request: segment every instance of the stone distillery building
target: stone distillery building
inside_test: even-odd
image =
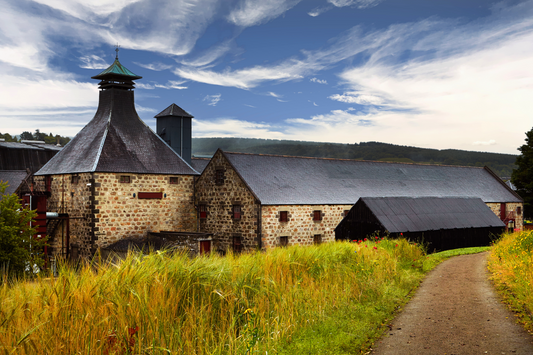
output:
[[[422,197],[459,197],[480,199],[509,227],[522,228],[522,199],[487,168],[425,165],[233,153],[217,151],[210,160],[191,159],[192,116],[174,103],[157,115],[157,135],[138,117],[134,102],[134,81],[142,78],[121,65],[117,58],[111,66],[92,78],[99,80],[99,104],[94,118],[33,177],[30,195],[39,198],[39,216],[49,238],[49,254],[92,256],[97,250],[127,239],[141,239],[156,234],[179,238],[183,237],[199,245],[191,250],[224,252],[231,249],[236,252],[290,245],[307,245],[334,241],[336,228],[360,198],[395,197],[417,198]],[[196,239],[189,237],[195,233],[205,237]]]

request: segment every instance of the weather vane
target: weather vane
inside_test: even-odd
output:
[[[116,46],[116,50],[115,48],[116,54],[116,58],[118,61],[118,54],[120,46],[117,42]]]

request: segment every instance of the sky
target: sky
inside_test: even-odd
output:
[[[42,132],[74,137],[93,117],[98,103],[98,80],[89,79],[113,63],[118,43],[120,63],[142,78],[136,82],[135,99],[138,115],[155,131],[155,115],[174,103],[193,115],[193,137],[244,137],[346,143],[373,141],[428,148],[455,149],[517,154],[533,124],[533,1],[451,0],[29,0],[0,0],[0,132],[14,135],[38,129]]]

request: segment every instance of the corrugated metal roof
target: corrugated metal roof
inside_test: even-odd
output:
[[[199,174],[176,153],[139,118],[134,106],[134,91],[113,88],[100,91],[100,100],[98,109],[93,119],[57,154],[41,169],[35,175],[66,174],[88,172],[112,172],[195,175]]]
[[[8,186],[5,192],[6,194],[10,194],[14,193],[21,184],[24,179],[28,176],[28,172],[24,170],[0,170],[0,181],[7,182]]]
[[[521,202],[521,199],[514,194],[497,178],[484,168],[409,164],[350,160],[294,157],[222,152],[263,204],[268,205],[295,204],[354,204],[360,197],[389,197],[398,196],[421,197],[425,196],[438,197],[473,197],[480,198],[485,202]]]
[[[153,117],[155,118],[172,116],[194,118],[194,117],[177,105],[173,103],[168,107],[164,110],[155,116]]]
[[[504,227],[505,225],[480,198],[453,198],[421,197],[417,198],[409,197],[362,197],[356,204],[363,203],[375,216],[389,233],[401,233],[448,229],[476,228],[491,227]]]

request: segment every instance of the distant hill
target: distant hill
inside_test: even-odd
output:
[[[193,138],[192,143],[193,156],[212,156],[219,147],[224,151],[297,156],[337,158],[382,161],[432,164],[489,167],[501,177],[510,177],[515,164],[516,155],[448,149],[444,150],[421,148],[376,142],[364,142],[352,144],[327,143],[315,142],[244,138]]]

